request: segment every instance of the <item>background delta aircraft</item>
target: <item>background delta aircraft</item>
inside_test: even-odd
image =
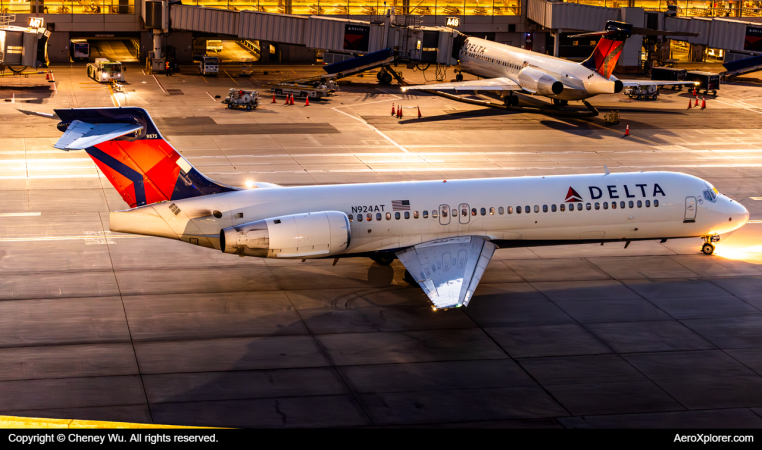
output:
[[[747,223],[750,213],[740,204],[723,195],[704,180],[681,173],[653,172],[556,176],[289,187],[285,188],[265,183],[263,188],[243,190],[218,183],[203,176],[162,137],[146,110],[132,107],[55,110],[62,121],[57,127],[65,133],[54,146],[63,150],[85,150],[132,209],[109,214],[111,231],[169,238],[235,255],[274,258],[334,258],[364,255],[381,264],[389,264],[397,257],[407,269],[405,281],[419,284],[437,308],[467,306],[496,248],[614,242],[695,237],[704,237],[703,253],[711,254],[719,234],[737,229]]]
[[[462,82],[462,73],[457,76],[457,82],[401,87],[403,91],[414,90],[497,91],[507,106],[518,106],[518,99],[512,91],[522,91],[526,93],[541,95],[552,99],[555,105],[564,105],[571,101],[581,101],[600,94],[611,94],[621,92],[625,86],[664,85],[694,85],[689,81],[646,81],[640,80],[622,81],[612,75],[627,38],[634,34],[696,36],[696,33],[670,32],[633,28],[631,24],[608,20],[604,31],[580,34],[571,38],[601,36],[592,54],[588,59],[579,64],[571,61],[483,39],[463,36],[455,42],[453,50],[459,60],[461,71],[486,79]]]

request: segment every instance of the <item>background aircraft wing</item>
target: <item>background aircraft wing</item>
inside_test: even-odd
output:
[[[621,80],[624,87],[651,86],[667,86],[680,85],[691,86],[699,84],[699,83],[692,81],[671,81],[649,80]]]
[[[477,90],[478,91],[511,91],[522,90],[521,86],[517,83],[507,78],[494,78],[492,79],[487,79],[435,84],[411,86],[404,86],[401,88],[403,92],[409,90],[444,90],[467,91]]]
[[[467,306],[497,246],[479,236],[462,236],[458,237],[441,239],[426,242],[396,253],[397,256],[437,308],[443,308]]]

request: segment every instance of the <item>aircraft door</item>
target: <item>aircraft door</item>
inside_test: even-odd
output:
[[[450,222],[450,216],[449,205],[440,205],[440,224],[443,225],[448,225]]]
[[[469,208],[468,204],[463,203],[459,205],[459,220],[460,224],[468,224],[470,220]]]
[[[686,197],[685,202],[685,210],[684,223],[691,222],[695,222],[697,209],[696,206],[696,198],[692,196]]]

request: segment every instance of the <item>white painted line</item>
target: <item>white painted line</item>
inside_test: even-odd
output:
[[[338,109],[345,106],[337,107],[331,108],[334,110],[347,116],[359,121],[363,123],[372,129],[378,134],[390,143],[405,153],[409,153],[409,151],[394,141],[392,139],[382,132],[362,119],[354,116]],[[351,106],[350,104],[346,106]]]
[[[751,224],[757,224],[762,223],[762,220],[750,220],[746,223]]]
[[[33,237],[11,238],[0,238],[0,242],[24,242],[47,241],[56,241],[79,240],[98,240],[96,239],[104,240],[108,239],[137,238],[143,237],[145,236],[131,235],[112,235],[95,234],[91,235],[69,236],[47,236]]]
[[[0,213],[0,217],[21,217],[36,216],[40,216],[42,212],[29,212],[27,213]]]
[[[10,103],[15,103],[15,93],[12,93],[12,102]]]
[[[762,200],[762,197],[749,197],[753,200]]]
[[[206,90],[207,95],[216,103],[216,101],[214,97],[207,91]]]
[[[156,75],[152,75],[152,76],[160,88],[164,93],[168,93],[167,92],[163,87],[156,77],[154,76]]]

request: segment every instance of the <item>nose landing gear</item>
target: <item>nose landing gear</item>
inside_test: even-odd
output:
[[[712,255],[715,249],[713,242],[717,242],[721,239],[719,235],[714,235],[712,236],[704,236],[703,238],[705,242],[702,247],[702,252],[707,255]]]

